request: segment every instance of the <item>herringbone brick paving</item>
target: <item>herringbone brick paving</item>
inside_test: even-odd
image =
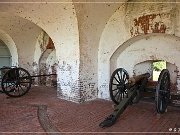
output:
[[[32,132],[31,134],[44,134],[45,130],[40,123],[38,117],[38,106],[44,105],[47,106],[47,114],[50,121],[53,126],[59,130],[63,134],[105,134],[110,134],[114,133],[119,134],[124,134],[129,132],[129,134],[138,134],[142,133],[145,134],[154,132],[154,134],[163,133],[169,134],[174,133],[173,131],[169,132],[169,130],[173,130],[177,129],[175,133],[180,133],[180,110],[173,107],[168,107],[168,112],[162,115],[157,115],[154,104],[141,102],[128,107],[125,111],[117,121],[116,124],[111,127],[103,129],[98,126],[101,121],[110,114],[113,110],[111,101],[100,100],[90,101],[82,104],[78,104],[63,100],[57,98],[56,93],[56,89],[48,87],[33,87],[26,95],[20,98],[7,98],[7,96],[3,94],[0,94],[0,100],[1,104],[0,109],[0,130],[1,134],[7,134],[7,132],[19,132],[13,134],[26,134]],[[43,124],[48,124],[47,122]]]

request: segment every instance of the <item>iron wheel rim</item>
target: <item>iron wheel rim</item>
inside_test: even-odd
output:
[[[109,86],[110,96],[112,100],[115,104],[119,104],[122,100],[122,99],[126,97],[128,90],[127,88],[129,76],[126,70],[122,68],[119,68],[115,70],[112,75],[110,81]]]
[[[160,74],[158,80],[158,84],[156,88],[156,101],[155,99],[156,103],[156,107],[157,113],[163,114],[166,110],[169,102],[170,96],[170,75],[168,70],[167,69],[163,69]]]
[[[32,79],[28,71],[22,68],[13,68],[11,69],[5,73],[2,79],[1,85],[3,92],[7,95],[11,97],[20,97],[24,95],[28,92],[31,87],[32,81]]]

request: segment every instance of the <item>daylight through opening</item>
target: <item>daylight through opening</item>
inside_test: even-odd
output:
[[[158,76],[159,78],[160,72],[164,69],[166,69],[166,61],[157,61],[153,62],[153,81],[158,81]]]

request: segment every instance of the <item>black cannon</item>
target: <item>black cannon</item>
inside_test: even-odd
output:
[[[11,97],[20,97],[24,95],[30,90],[32,83],[32,78],[37,77],[46,76],[57,75],[55,74],[41,75],[31,76],[28,71],[23,68],[19,67],[2,67],[4,68],[0,68],[1,74],[1,84],[2,92]]]
[[[146,92],[146,88],[150,74],[148,73],[143,74],[130,78],[126,70],[122,68],[117,68],[113,73],[110,80],[109,86],[110,96],[112,100],[116,105],[116,106],[113,113],[108,116],[104,121],[99,124],[100,127],[109,127],[113,125],[126,108],[127,106],[138,102],[141,98],[141,92]],[[168,70],[167,69],[163,69],[160,74],[158,79],[158,83],[155,90],[154,89],[150,90],[155,93],[155,101],[157,113],[163,114],[166,110],[170,99],[170,75]]]

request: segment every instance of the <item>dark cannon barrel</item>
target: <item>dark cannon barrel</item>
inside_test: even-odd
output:
[[[150,77],[150,73],[146,73],[144,74],[138,75],[130,78],[128,79],[128,83],[131,85],[133,85],[146,78],[148,79]]]

